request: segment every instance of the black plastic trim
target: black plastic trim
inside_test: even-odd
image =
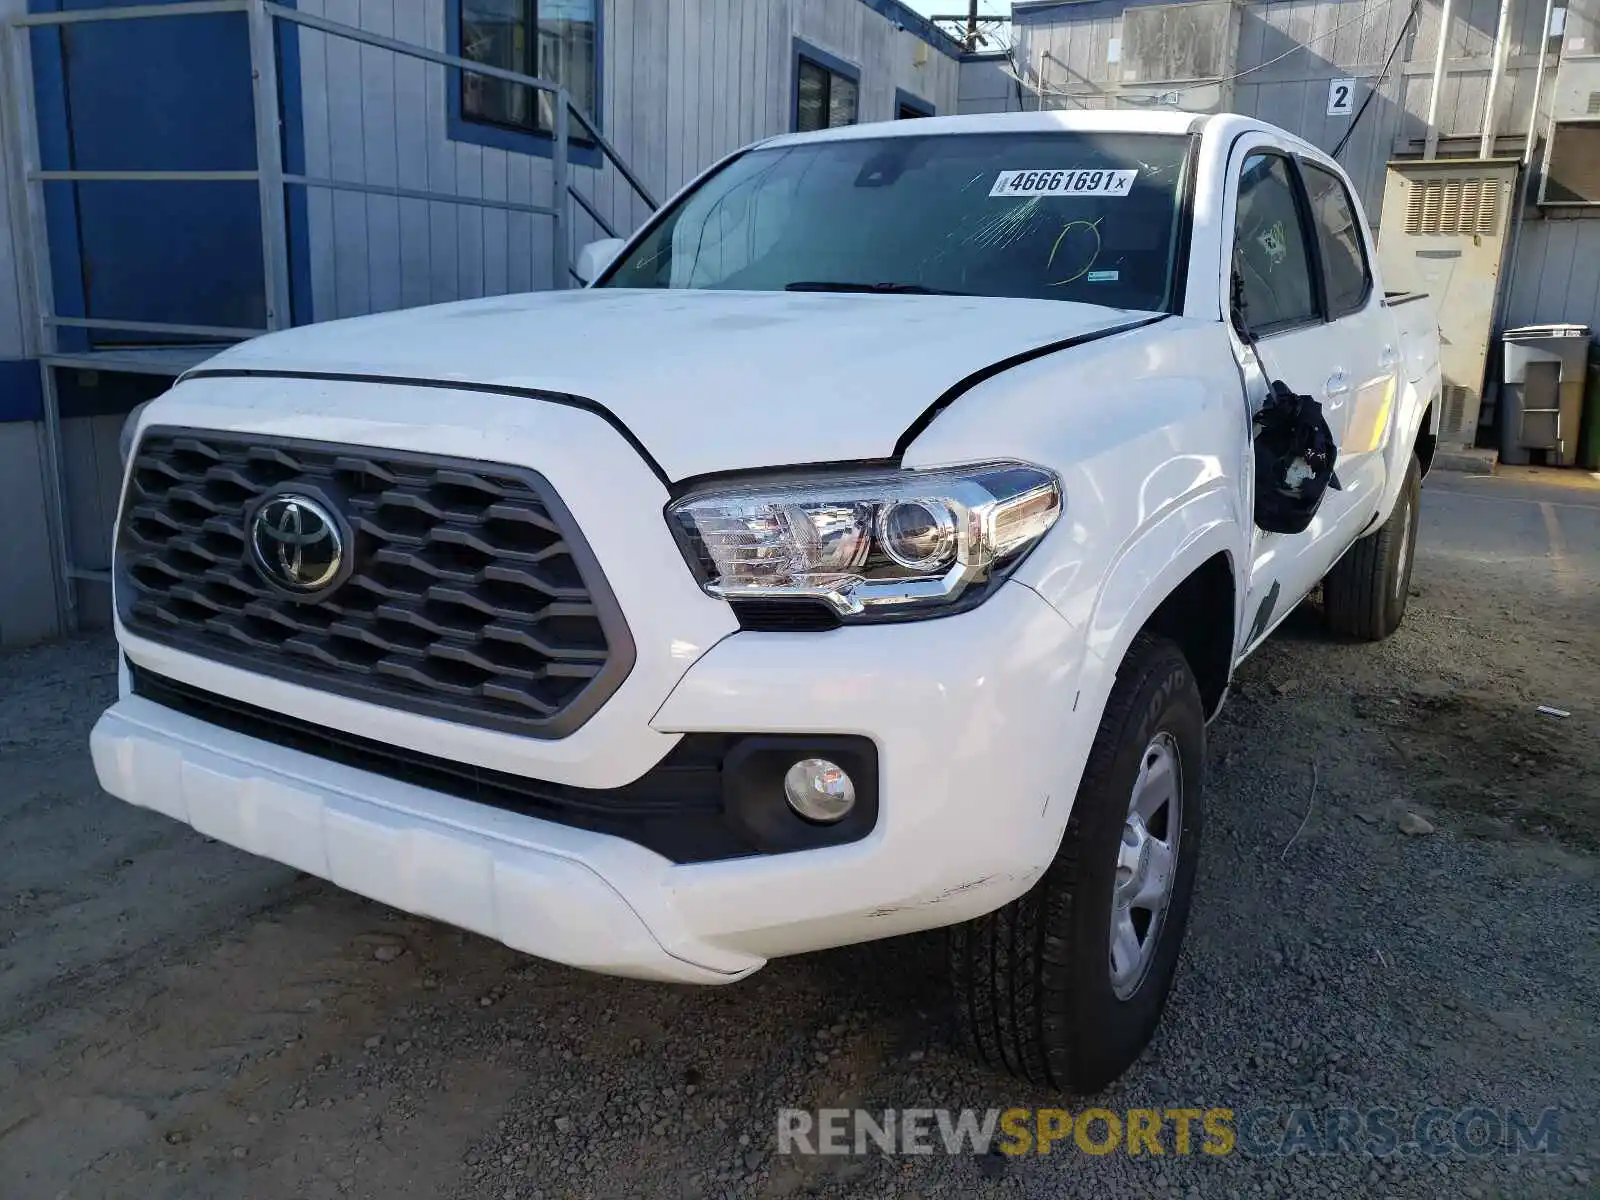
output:
[[[214,726],[322,759],[500,810],[626,839],[678,863],[706,862],[836,845],[864,838],[876,824],[879,805],[877,748],[868,737],[837,735],[755,735],[694,733],[683,736],[661,761],[633,782],[611,789],[583,788],[490,770],[350,734],[200,689],[144,669],[127,660],[133,695]],[[782,795],[780,770],[774,788],[772,774],[800,757],[833,757],[850,770],[857,786],[857,807],[835,825],[817,825],[793,815]]]
[[[1198,131],[1192,124],[1189,136],[1190,146],[1185,158],[1185,164],[1178,201],[1178,212],[1173,234],[1173,267],[1165,311],[1172,315],[1182,315],[1186,306],[1188,281],[1193,248],[1194,202],[1198,185],[1198,166],[1201,144]]]
[[[525,718],[481,711],[444,699],[408,695],[389,688],[265,659],[260,652],[232,649],[213,640],[131,620],[124,571],[123,529],[119,523],[113,557],[114,598],[125,627],[137,636],[256,674],[381,706],[461,724],[547,740],[568,736],[588,721],[628,678],[636,661],[636,646],[624,615],[599,562],[555,488],[538,471],[523,466],[350,443],[330,443],[317,440],[175,426],[151,426],[142,432],[141,447],[153,436],[178,437],[300,449],[335,455],[370,453],[387,461],[504,474],[525,483],[560,529],[606,639],[607,657],[604,666],[571,702],[546,719]],[[135,474],[130,468],[125,485],[123,512],[129,508],[127,493],[134,486]],[[314,604],[316,600],[300,597],[296,602]]]
[[[798,598],[775,600],[736,599],[729,602],[742,630],[760,632],[820,632],[841,628],[842,622],[837,612],[821,599]]]
[[[729,749],[724,759],[724,810],[730,826],[764,853],[780,853],[852,843],[866,837],[877,823],[879,812],[876,751],[870,740],[857,736],[751,736],[739,738]],[[844,769],[856,787],[856,803],[844,817],[834,823],[818,823],[799,816],[791,809],[784,794],[784,776],[800,755],[825,759]]]
[[[431,379],[394,375],[381,375],[306,371],[221,368],[206,368],[202,366],[184,374],[178,382],[201,378],[281,378],[410,386],[498,395],[537,400],[585,411],[606,421],[639,455],[660,482],[670,488],[672,482],[659,463],[626,425],[608,409],[594,400],[573,394],[449,380]]]

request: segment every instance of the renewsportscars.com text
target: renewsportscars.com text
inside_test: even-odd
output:
[[[1221,1107],[1110,1108],[907,1109],[781,1109],[777,1117],[778,1154],[818,1155],[1039,1154],[1058,1153],[1274,1157],[1298,1154],[1385,1157],[1396,1154],[1421,1154],[1431,1157],[1559,1152],[1559,1110],[1550,1108],[1531,1116],[1519,1110],[1477,1106],[1460,1109],[1432,1108],[1409,1114],[1392,1108],[1268,1109],[1235,1110]]]

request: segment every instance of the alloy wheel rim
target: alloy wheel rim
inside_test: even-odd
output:
[[[1137,992],[1148,974],[1160,938],[1176,880],[1179,842],[1182,825],[1182,769],[1177,743],[1171,734],[1162,730],[1153,737],[1142,754],[1120,840],[1114,879],[1109,948],[1111,986],[1119,999],[1128,1000]]]

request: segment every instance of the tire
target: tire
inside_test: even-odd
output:
[[[1407,607],[1417,538],[1421,469],[1415,454],[1411,455],[1402,487],[1391,515],[1381,527],[1355,542],[1332,569],[1323,581],[1324,610],[1328,626],[1337,634],[1365,641],[1379,641],[1391,635],[1399,627]]]
[[[1031,1083],[1077,1094],[1098,1092],[1124,1072],[1147,1046],[1159,1022],[1171,986],[1190,906],[1201,832],[1205,726],[1202,702],[1187,660],[1172,641],[1140,634],[1119,668],[1061,844],[1050,867],[1030,891],[999,910],[950,929],[949,955],[957,1026],[979,1059]],[[1157,812],[1149,826],[1154,841],[1178,831],[1169,868],[1170,890],[1160,913],[1147,912],[1143,934],[1150,947],[1142,968],[1115,982],[1111,938],[1115,913],[1136,911],[1117,904],[1116,890],[1131,799],[1152,755],[1177,766],[1177,820],[1169,802],[1164,823]],[[1138,855],[1141,870],[1158,871],[1161,858],[1152,850]]]

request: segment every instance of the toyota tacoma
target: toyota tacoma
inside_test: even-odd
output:
[[[1315,588],[1338,634],[1380,640],[1402,621],[1416,541],[1419,485],[1432,455],[1441,387],[1436,323],[1426,298],[1385,294],[1368,227],[1345,173],[1329,156],[1279,129],[1234,115],[1041,112],[867,125],[771,138],[713,165],[627,241],[589,245],[577,260],[585,288],[473,300],[293,329],[240,344],[193,370],[131,419],[113,562],[121,693],[91,735],[97,776],[111,794],[378,901],[487,935],[528,954],[614,975],[703,984],[739,981],[775,957],[945,926],[958,1022],[982,1057],[1038,1083],[1086,1093],[1118,1076],[1152,1037],[1174,976],[1202,839],[1205,736],[1238,664]]]

